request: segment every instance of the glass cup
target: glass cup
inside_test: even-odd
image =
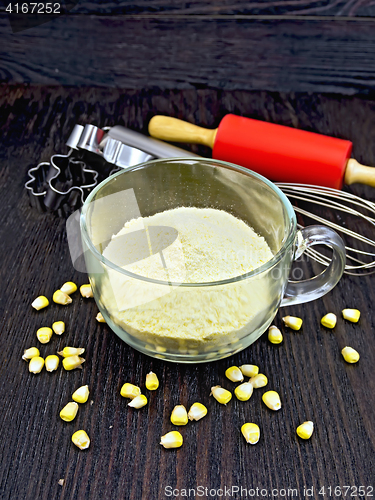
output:
[[[175,362],[194,363],[220,359],[231,355],[249,346],[268,328],[280,306],[309,302],[322,296],[332,289],[342,276],[345,264],[345,249],[342,239],[332,230],[323,226],[310,226],[298,232],[293,207],[280,189],[264,177],[247,169],[218,160],[185,158],[155,160],[126,169],[109,177],[94,189],[85,202],[80,219],[82,242],[86,266],[96,302],[107,323],[118,336],[132,347],[148,355]],[[251,272],[216,282],[184,283],[184,257],[178,233],[175,228],[164,226],[144,226],[142,218],[178,207],[212,208],[226,211],[250,225],[258,235],[264,237],[274,257]],[[319,275],[304,281],[288,281],[291,265],[306,249],[317,244],[327,245],[333,249],[331,264]],[[134,272],[134,264],[148,263],[157,269],[156,277],[146,277]],[[136,219],[132,232],[112,238],[132,219]],[[245,249],[230,249],[240,253]]]

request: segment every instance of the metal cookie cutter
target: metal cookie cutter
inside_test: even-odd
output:
[[[50,162],[42,162],[28,171],[29,180],[24,184],[30,195],[31,205],[41,211],[49,210],[55,212],[61,216],[66,216],[73,211],[81,206],[90,190],[97,184],[98,172],[88,167],[85,162],[81,160],[73,154],[76,149],[77,152],[77,143],[82,134],[84,127],[76,125],[66,144],[71,148],[67,155],[56,154],[51,157]]]
[[[67,155],[54,154],[49,162],[43,162],[28,171],[29,180],[24,184],[30,195],[31,205],[42,211],[48,210],[55,212],[60,216],[67,216],[82,205],[92,188],[109,175],[123,168],[127,168],[157,158],[184,157],[199,157],[182,149],[119,126],[101,129],[93,125],[75,126],[66,144],[71,149]]]

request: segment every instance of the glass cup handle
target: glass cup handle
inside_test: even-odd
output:
[[[310,302],[324,295],[334,288],[342,276],[345,266],[346,255],[344,242],[338,234],[328,227],[316,225],[313,225],[298,231],[294,261],[308,248],[314,245],[323,244],[332,248],[333,252],[332,259],[328,267],[322,273],[307,280],[295,281],[288,281],[284,296],[279,307],[295,304]]]

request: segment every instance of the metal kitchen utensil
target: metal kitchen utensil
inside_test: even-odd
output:
[[[326,218],[316,214],[299,206],[294,205],[292,200],[297,200],[315,205],[329,208],[337,212],[345,213],[351,215],[356,218],[356,222],[360,219],[371,225],[371,232],[375,223],[375,203],[371,202],[353,194],[339,190],[319,186],[302,184],[275,183],[286,195],[292,202],[295,211],[319,223],[330,227],[342,235],[348,236],[352,245],[346,245],[346,250],[347,262],[345,268],[345,274],[354,275],[374,274],[375,270],[375,241],[346,227],[331,221]],[[311,248],[306,252],[311,258],[324,265],[329,265],[330,258],[318,251]],[[367,251],[352,247],[357,242],[363,243],[369,247]]]
[[[71,149],[67,155],[56,154],[52,156],[50,162],[43,162],[28,170],[29,179],[25,185],[30,194],[31,205],[41,211],[49,210],[65,217],[81,206],[92,188],[99,182],[118,170],[139,164],[157,158],[180,157],[199,157],[194,154],[179,148],[148,137],[120,126],[103,129],[90,124],[84,126],[76,124],[66,144]]]

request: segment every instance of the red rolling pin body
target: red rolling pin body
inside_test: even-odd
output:
[[[352,143],[348,141],[261,121],[229,114],[222,119],[217,132],[213,149],[213,157],[219,159],[247,167],[274,181],[322,185],[333,188],[341,189],[343,185],[346,166],[352,150]]]

